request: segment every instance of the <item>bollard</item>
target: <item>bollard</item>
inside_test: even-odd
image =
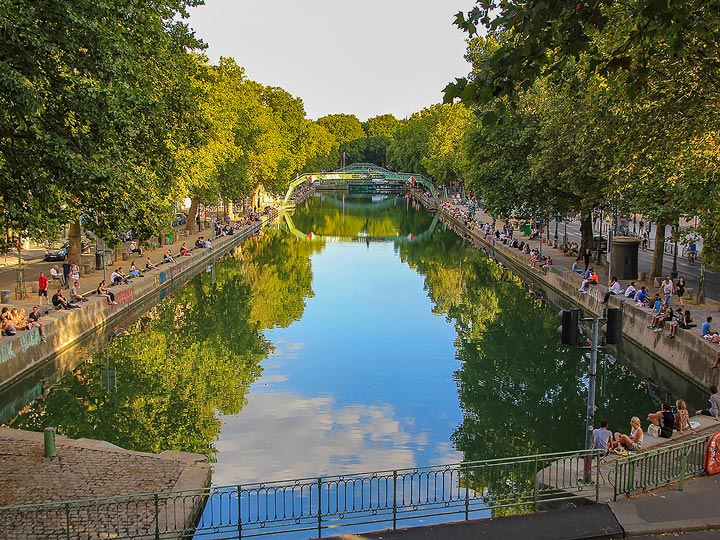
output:
[[[44,456],[52,458],[56,456],[56,451],[55,436],[56,432],[55,428],[51,427],[44,428]]]

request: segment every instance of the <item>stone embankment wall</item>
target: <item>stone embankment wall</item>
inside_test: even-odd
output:
[[[695,333],[681,330],[677,332],[677,338],[672,340],[667,338],[664,333],[656,333],[646,329],[650,322],[650,316],[647,309],[640,308],[631,303],[623,301],[624,297],[611,296],[607,307],[619,307],[623,309],[623,336],[652,357],[696,384],[705,387],[712,384],[718,384],[718,370],[710,369],[716,353],[716,349]],[[602,316],[605,306],[601,303],[606,287],[601,287],[591,290],[589,294],[581,294],[578,289],[580,283],[579,276],[571,271],[551,266],[547,275],[528,267],[528,256],[520,252],[492,239],[487,239],[476,231],[467,228],[464,223],[441,208],[440,213],[443,220],[462,230],[472,238],[475,244],[484,248],[525,281],[543,287],[552,289],[564,298],[594,316]]]
[[[82,303],[80,309],[61,311],[50,310],[43,318],[46,341],[42,340],[38,329],[18,333],[16,337],[0,344],[0,390],[23,375],[43,364],[58,353],[77,343],[88,335],[107,325],[120,321],[123,317],[131,315],[134,308],[156,294],[160,300],[171,287],[176,287],[188,281],[191,277],[229,252],[250,236],[258,232],[260,228],[277,217],[277,212],[248,227],[244,227],[233,235],[215,238],[212,248],[195,248],[190,257],[177,257],[175,263],[159,265],[157,270],[146,271],[144,277],[131,279],[133,283],[110,288],[118,305],[109,305],[105,299],[91,294],[89,302]]]

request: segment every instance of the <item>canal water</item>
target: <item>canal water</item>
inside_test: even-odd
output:
[[[580,449],[584,442],[588,361],[578,349],[560,345],[557,310],[502,267],[466,243],[427,212],[400,196],[324,194],[306,200],[283,224],[245,242],[240,249],[158,303],[103,347],[79,348],[74,353],[83,362],[10,423],[13,427],[38,430],[52,424],[64,436],[103,439],[130,450],[157,452],[168,449],[205,453],[214,464],[213,483],[225,485],[401,468]],[[598,380],[597,419],[608,418],[611,429],[627,431],[630,416],[644,417],[658,409],[660,399],[686,398],[696,390],[682,382],[663,389],[621,358],[602,354]]]

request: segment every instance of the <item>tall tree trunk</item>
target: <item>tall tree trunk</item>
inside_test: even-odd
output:
[[[665,233],[667,224],[663,222],[658,222],[656,225],[656,232],[653,258],[651,266],[649,278],[651,281],[656,277],[662,277],[664,253]]]
[[[580,227],[581,240],[581,244],[579,252],[584,253],[585,248],[593,249],[593,230],[592,213],[590,212],[582,216]]]
[[[70,225],[68,238],[69,240],[69,246],[67,256],[69,261],[78,265],[79,267],[82,266],[81,253],[82,248],[81,243],[81,227],[79,215],[78,218]]]
[[[196,215],[198,211],[199,207],[199,202],[196,197],[192,197],[187,221],[185,225],[185,230],[190,233],[195,232],[199,232],[197,225],[196,219]]]
[[[235,220],[234,205],[233,201],[227,199],[226,204],[228,218],[232,221]]]

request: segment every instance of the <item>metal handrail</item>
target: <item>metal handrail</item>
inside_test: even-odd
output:
[[[324,530],[344,528],[356,531],[372,524],[374,529],[396,527],[401,523],[432,517],[436,521],[491,515],[497,512],[521,513],[534,510],[540,503],[577,498],[596,500],[600,481],[598,453],[581,451],[545,454],[450,464],[441,466],[386,470],[373,472],[171,492],[162,492],[50,503],[0,507],[0,529],[23,538],[88,538],[109,537],[121,539],[144,538],[176,538],[191,534],[196,536],[211,535],[215,538],[235,538],[277,534],[282,536],[312,530],[320,538]],[[595,479],[589,484],[582,482],[582,471],[588,459],[595,461]]]
[[[613,500],[617,500],[618,495],[629,495],[635,492],[660,487],[679,481],[683,485],[686,478],[695,476],[703,472],[704,466],[705,449],[711,434],[706,434],[675,443],[664,445],[638,453],[616,461],[614,472],[614,489]]]

